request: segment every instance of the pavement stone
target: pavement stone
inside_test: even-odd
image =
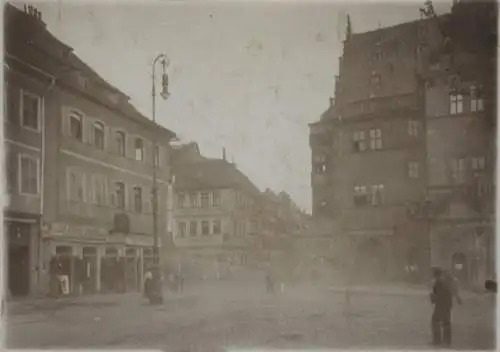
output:
[[[266,295],[263,286],[237,285],[232,286],[207,284],[202,286],[193,286],[184,294],[166,294],[164,306],[149,306],[139,294],[118,295],[114,297],[105,295],[82,299],[79,304],[67,305],[53,312],[49,310],[33,310],[29,313],[8,316],[5,347],[16,348],[156,348],[172,351],[216,351],[229,346],[245,347],[306,348],[383,348],[428,349],[431,307],[425,296],[403,294],[390,296],[371,293],[367,291],[359,292],[352,296],[347,307],[344,294],[333,294],[329,290],[307,287],[289,288],[282,294]],[[493,349],[495,333],[494,316],[494,301],[490,295],[464,299],[464,304],[455,308],[453,315],[455,347],[461,349]]]

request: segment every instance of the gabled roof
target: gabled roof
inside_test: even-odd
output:
[[[138,111],[129,101],[130,98],[122,91],[109,83],[74,53],[71,47],[62,42],[49,31],[44,23],[41,19],[27,13],[12,4],[6,3],[5,9],[5,32],[6,52],[9,48],[9,44],[15,47],[23,47],[23,53],[20,59],[24,62],[44,70],[53,75],[57,78],[61,78],[61,72],[67,72],[67,69],[80,72],[85,76],[103,88],[103,94],[96,94],[99,102],[112,109],[160,133],[164,137],[166,133],[170,138],[175,137],[175,133],[161,125],[155,124],[149,119]],[[118,94],[125,99],[118,104],[112,104],[107,101],[104,90]],[[34,50],[41,52],[46,57],[49,57],[41,62],[33,62],[33,58],[29,57],[29,53]],[[51,66],[58,67],[58,69],[48,69],[44,66]]]
[[[182,190],[199,189],[212,189],[235,188],[250,194],[255,195],[260,194],[258,188],[233,164],[221,159],[205,159],[201,161],[188,163],[182,163],[174,166],[175,184],[176,189]]]

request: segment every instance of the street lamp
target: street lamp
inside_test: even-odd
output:
[[[154,243],[153,248],[153,259],[154,267],[153,276],[154,298],[154,303],[160,303],[163,301],[161,281],[159,257],[158,224],[158,199],[157,178],[156,174],[157,170],[159,157],[157,148],[156,135],[157,134],[153,133],[153,151],[152,155],[153,161],[153,168],[152,181],[153,185],[152,190],[153,210],[152,214],[153,220],[153,239]],[[152,72],[152,120],[155,125],[156,123],[156,77],[155,72],[156,66],[159,62],[162,67],[162,75],[160,96],[166,100],[171,95],[168,91],[168,77],[166,70],[170,62],[168,58],[165,54],[160,54],[153,59]]]

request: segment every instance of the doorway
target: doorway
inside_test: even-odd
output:
[[[30,272],[29,267],[30,262],[29,259],[30,252],[29,251],[29,246],[14,246],[9,248],[8,255],[8,280],[9,290],[12,296],[25,296],[29,294],[30,284],[29,276]]]

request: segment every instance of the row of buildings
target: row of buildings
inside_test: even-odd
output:
[[[202,156],[196,142],[174,148],[172,155],[172,166],[175,176],[174,190],[173,233],[175,253],[169,256],[174,262],[177,268],[192,277],[200,276],[218,278],[239,276],[243,279],[247,278],[246,274],[258,271],[270,265],[278,265],[283,262],[283,257],[292,246],[293,239],[305,234],[308,229],[309,215],[297,207],[288,194],[284,192],[277,194],[268,189],[262,192],[237,168],[236,164],[226,160],[225,149],[220,159],[211,159]]]
[[[312,156],[313,215],[315,224],[322,223],[322,233],[338,241],[337,250],[331,254],[348,261],[352,276],[362,280],[402,279],[410,273],[420,280],[428,277],[430,266],[439,266],[453,271],[462,282],[482,285],[484,278],[495,276],[495,218],[494,214],[496,149],[496,36],[497,11],[495,2],[462,1],[454,1],[451,13],[436,16],[431,1],[426,2],[419,20],[369,32],[354,34],[349,20],[343,53],[339,60],[339,74],[335,79],[335,96],[319,121],[310,125],[310,145]]]
[[[31,6],[21,9],[8,4],[5,8],[4,113],[3,125],[4,137],[5,188],[3,194],[4,235],[8,290],[11,295],[46,294],[49,290],[49,280],[56,262],[60,263],[62,272],[69,277],[71,293],[117,292],[141,290],[144,273],[153,262],[153,171],[156,167],[158,223],[162,262],[166,271],[183,270],[206,276],[214,273],[218,276],[234,263],[246,264],[257,259],[269,246],[265,243],[263,233],[277,234],[276,221],[264,207],[279,208],[266,201],[269,193],[261,193],[234,164],[222,159],[209,159],[202,157],[196,144],[174,145],[175,133],[153,122],[133,107],[128,96],[107,82],[80,59],[73,50],[50,33],[37,10]],[[301,215],[295,221],[307,221],[307,215],[294,207],[293,212]],[[284,227],[279,234],[285,234],[289,227]]]

